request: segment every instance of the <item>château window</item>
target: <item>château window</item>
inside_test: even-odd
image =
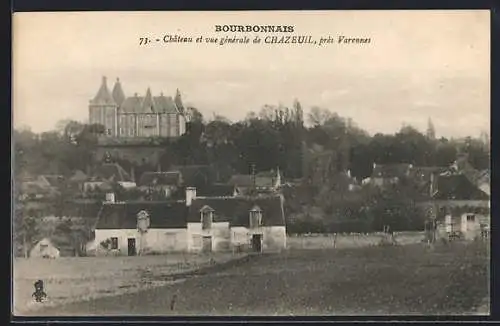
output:
[[[254,206],[250,211],[250,228],[252,229],[260,227],[262,224],[262,211],[258,206]]]
[[[111,135],[112,133],[112,129],[108,128],[107,131],[107,135]]]
[[[112,237],[111,240],[111,249],[118,249],[118,238],[116,237]]]
[[[467,222],[474,222],[475,220],[475,215],[470,214],[468,215],[467,216]]]
[[[213,214],[214,210],[208,206],[204,206],[200,211],[201,215],[201,218],[202,230],[210,230],[212,226],[213,218]]]

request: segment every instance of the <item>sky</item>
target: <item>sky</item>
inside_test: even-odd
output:
[[[362,128],[371,133],[394,133],[407,123],[425,132],[428,119],[432,119],[437,136],[453,137],[478,136],[481,131],[489,132],[490,120],[490,28],[489,11],[305,11],[293,12],[276,11],[272,12],[93,12],[15,13],[13,20],[13,127],[29,126],[35,133],[53,129],[58,121],[65,119],[88,120],[88,104],[97,92],[103,76],[107,77],[109,89],[119,77],[126,96],[144,95],[149,86],[154,95],[174,95],[177,87],[181,92],[184,102],[195,107],[208,117],[216,113],[235,121],[244,118],[250,110],[257,112],[266,104],[291,106],[295,98],[299,100],[307,113],[311,107],[318,106],[352,119]],[[214,25],[254,25],[294,25],[294,32],[279,35],[310,35],[316,40],[323,37],[371,38],[368,44],[329,44],[325,45],[259,44],[155,43],[144,46],[139,45],[140,37],[161,38],[166,34],[187,37],[256,36],[266,37],[265,33],[216,33]]]

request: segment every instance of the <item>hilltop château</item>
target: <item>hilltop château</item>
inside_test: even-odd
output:
[[[167,138],[174,137],[178,137],[185,133],[186,127],[186,120],[187,114],[183,106],[179,90],[177,90],[174,100],[171,96],[164,96],[162,92],[159,96],[153,96],[149,87],[147,90],[145,96],[138,96],[137,93],[130,97],[126,97],[119,79],[117,79],[112,91],[110,92],[107,85],[107,78],[103,76],[101,85],[94,99],[90,100],[89,107],[89,122],[92,124],[102,124],[105,128],[105,135],[110,138],[136,138],[159,137]]]

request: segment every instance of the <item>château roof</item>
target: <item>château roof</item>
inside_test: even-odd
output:
[[[152,108],[152,113],[169,113],[171,114],[179,112],[171,96],[167,96],[162,95],[160,96],[151,96]],[[120,107],[122,113],[147,113],[151,112],[148,108],[147,112],[144,108],[145,108],[144,103],[148,103],[149,100],[145,100],[145,97],[134,95],[134,96],[126,98]]]
[[[122,88],[120,80],[117,77],[117,79],[112,92],[112,96],[117,105],[120,106],[122,105],[125,99],[125,95]]]
[[[96,105],[116,105],[116,104],[107,86],[107,79],[104,75],[104,77],[102,77],[102,82],[100,87],[96,95],[92,101],[91,100],[91,104]]]
[[[152,96],[150,88],[148,87],[147,91],[142,103],[142,112],[151,113],[156,112],[155,109],[158,109],[158,106],[156,105],[154,100]]]

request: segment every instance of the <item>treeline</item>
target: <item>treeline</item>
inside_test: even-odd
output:
[[[393,225],[401,224],[400,229],[418,227],[420,214],[412,201],[407,201],[415,191],[410,184],[402,188],[383,193],[376,189],[367,189],[352,193],[347,190],[346,170],[359,181],[371,175],[374,164],[410,163],[416,166],[448,166],[454,162],[458,152],[468,153],[469,161],[477,170],[488,169],[490,164],[490,150],[487,136],[461,139],[434,138],[436,133],[430,121],[427,131],[423,133],[410,126],[406,126],[394,134],[376,134],[372,136],[356,125],[354,121],[342,117],[326,109],[312,108],[305,118],[301,104],[296,100],[291,108],[279,106],[265,106],[258,112],[251,112],[242,121],[232,122],[221,116],[206,118],[195,108],[190,108],[191,120],[188,124],[186,134],[175,140],[157,139],[165,148],[165,154],[160,160],[164,171],[173,165],[209,164],[218,172],[222,181],[233,173],[245,174],[279,168],[286,180],[303,180],[290,189],[285,189],[285,195],[292,228],[334,230],[341,222],[344,227],[359,231],[364,228],[377,228],[390,220]],[[98,137],[102,135],[104,128],[98,125],[87,125],[72,121],[60,122],[55,131],[36,134],[28,130],[14,130],[14,173],[20,178],[23,174],[60,174],[69,176],[77,170],[85,171],[102,157],[94,157]],[[156,170],[156,166],[120,161],[126,170],[133,166],[138,179],[145,170]],[[327,156],[319,165],[316,157]]]
[[[360,128],[350,119],[346,119],[325,109],[313,108],[308,115],[309,127],[305,126],[303,109],[297,100],[292,108],[265,106],[259,113],[249,113],[244,120],[234,123],[218,115],[206,120],[197,109],[191,108],[192,116],[185,135],[175,140],[162,140],[166,154],[161,159],[162,167],[167,168],[171,165],[210,164],[221,169],[230,168],[237,173],[249,173],[251,166],[255,166],[256,172],[279,168],[288,179],[307,177],[307,162],[313,148],[332,152],[335,156],[335,171],[351,170],[351,176],[361,179],[371,175],[373,162],[382,164],[395,163],[411,163],[417,166],[449,166],[456,158],[458,151],[469,153],[469,162],[478,170],[489,168],[489,143],[483,139],[470,137],[460,140],[429,137],[435,133],[429,129],[425,135],[409,125],[394,134],[376,134],[372,136]],[[102,126],[81,124],[74,121],[63,121],[57,130],[36,134],[28,130],[14,130],[15,150],[15,173],[71,175],[76,169],[84,171],[96,161],[102,159],[94,156],[97,140],[104,130]]]

